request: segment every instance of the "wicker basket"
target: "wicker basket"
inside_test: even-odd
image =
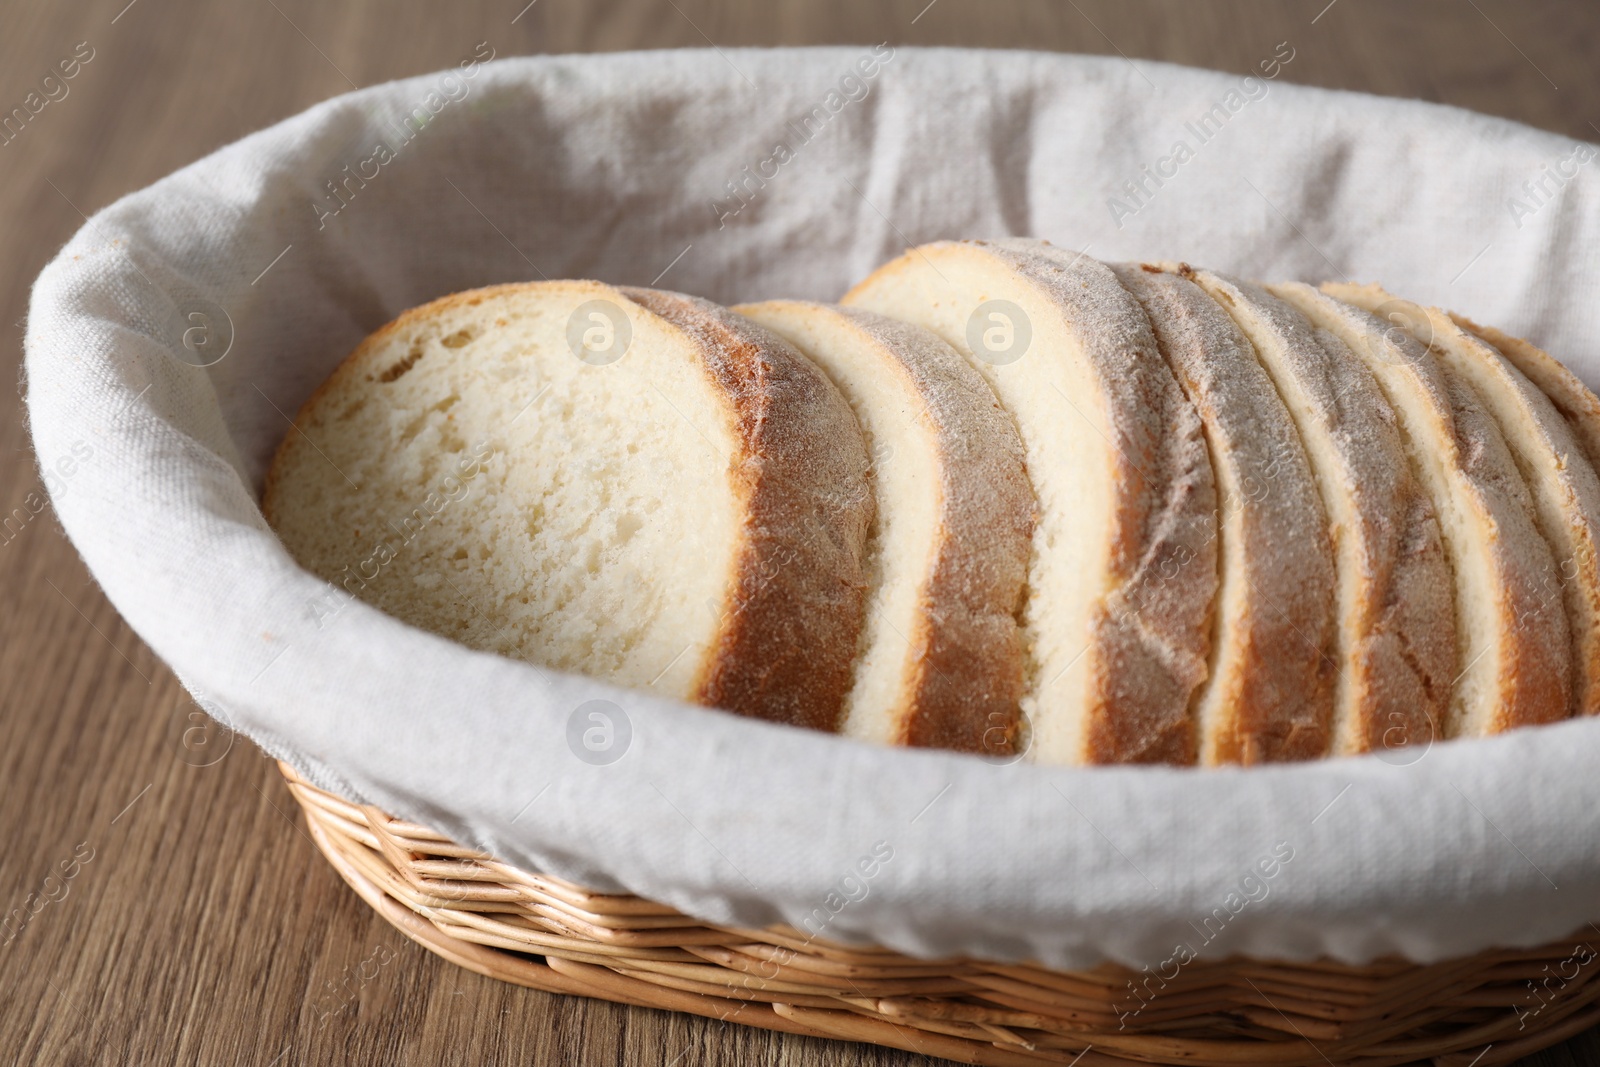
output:
[[[1276,1067],[1353,1064],[1370,1067],[1428,1061],[1453,1067],[1488,1067],[1513,1061],[1600,1023],[1596,951],[1581,937],[1537,949],[1487,952],[1470,958],[1426,966],[1396,960],[1361,966],[1262,962],[1244,958],[1191,964],[1163,986],[1147,973],[1112,965],[1068,973],[1032,965],[913,959],[888,950],[839,946],[784,927],[746,930],[709,926],[638,896],[597,894],[558,879],[525,873],[423,828],[320,791],[280,764],[321,851],[358,894],[405,934],[450,961],[488,976],[544,990],[691,1013],[781,1031],[884,1045],[972,1064],[1005,1065],[1139,1063]]]

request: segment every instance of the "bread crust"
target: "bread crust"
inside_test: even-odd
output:
[[[1595,552],[1600,539],[1600,482],[1572,427],[1546,395],[1501,350],[1439,308],[1426,308],[1400,300],[1376,285],[1357,286],[1341,285],[1328,291],[1367,310],[1396,307],[1406,312],[1398,317],[1444,366],[1471,385],[1487,417],[1500,431],[1521,476],[1530,516],[1553,556],[1554,569],[1532,572],[1526,580],[1536,580],[1537,612],[1565,612],[1571,652],[1569,658],[1571,711],[1580,715],[1600,712],[1600,559]],[[1526,616],[1529,593],[1524,591],[1519,610]],[[1509,349],[1513,340],[1499,335]]]
[[[1218,577],[1217,500],[1215,476],[1201,420],[1162,355],[1146,315],[1106,265],[1044,242],[1006,240],[992,245],[1075,320],[1098,302],[1113,306],[1122,335],[1086,347],[1104,392],[1112,436],[1113,485],[1120,487],[1118,532],[1111,557],[1113,589],[1093,627],[1097,703],[1090,718],[1089,751],[1091,762],[1196,762],[1199,736],[1191,713],[1195,695],[1207,678]]]
[[[1328,508],[1336,545],[1342,549],[1339,659],[1341,672],[1330,751],[1343,754],[1426,744],[1443,733],[1458,661],[1454,587],[1431,498],[1415,477],[1393,410],[1371,370],[1335,336],[1313,326],[1279,291],[1209,274],[1214,295],[1249,302],[1282,339],[1286,351],[1277,372],[1286,377],[1284,387],[1303,397],[1305,430],[1324,436],[1330,444],[1323,494],[1340,494],[1348,503],[1339,522],[1337,508]]]
[[[774,314],[832,320],[876,354],[869,371],[898,379],[914,398],[914,418],[931,437],[936,476],[929,490],[938,496],[932,546],[876,543],[873,552],[932,550],[919,583],[916,613],[909,623],[896,619],[890,624],[906,645],[891,743],[1005,756],[1016,748],[1027,667],[1020,622],[1036,506],[1017,430],[982,377],[953,349],[927,330],[866,310],[797,301],[773,301],[733,309],[771,324]],[[883,514],[884,496],[877,493],[879,515]],[[828,361],[819,359],[825,373],[831,372]]]
[[[710,301],[672,292],[624,287],[623,295],[697,339],[705,356],[703,366],[726,403],[724,412],[740,451],[729,459],[730,476],[743,505],[745,539],[729,582],[729,604],[696,686],[698,702],[753,717],[828,731],[837,731],[852,677],[866,597],[865,551],[874,504],[867,478],[868,458],[860,427],[844,398],[816,366],[778,336]]]
[[[1077,338],[1084,355],[1080,368],[1095,395],[1083,399],[1092,412],[1078,412],[1104,435],[1104,480],[1110,492],[1105,574],[1095,576],[1097,589],[1082,637],[1084,650],[1067,668],[1087,672],[1085,707],[1052,707],[1044,669],[1033,680],[1035,737],[1049,715],[1077,716],[1076,750],[1042,754],[1035,745],[1034,759],[1095,763],[1162,762],[1186,764],[1195,761],[1195,735],[1190,712],[1191,698],[1206,676],[1212,602],[1216,591],[1215,485],[1200,422],[1158,351],[1143,311],[1103,264],[1036,241],[1009,239],[994,241],[940,242],[918,248],[885,266],[846,295],[844,303],[869,305],[868,293],[878,281],[920,275],[928,265],[974,258],[1012,277],[1019,290],[1051,308],[1054,322]],[[1041,517],[1041,525],[1071,521],[1059,515]],[[1037,566],[1042,534],[1034,535]],[[1035,586],[1031,598],[1051,595]],[[995,294],[964,294],[986,300]]]
[[[1334,557],[1327,516],[1295,423],[1251,346],[1227,313],[1193,281],[1149,265],[1119,264],[1111,269],[1146,310],[1162,353],[1203,422],[1218,485],[1221,577],[1213,639],[1211,674],[1196,706],[1201,764],[1309,757],[1327,752],[1332,729],[1337,654]]]
[[[923,398],[940,441],[941,538],[924,589],[912,642],[916,660],[905,744],[1006,755],[1017,748],[1027,665],[1020,624],[1036,505],[1017,430],[981,377],[943,342],[926,331],[859,309],[840,311],[899,356]]]
[[[1490,603],[1457,604],[1481,619],[1486,611],[1497,656],[1490,694],[1480,694],[1481,708],[1453,707],[1446,736],[1488,734],[1566,717],[1571,700],[1571,652],[1565,611],[1545,596],[1556,570],[1552,554],[1536,523],[1533,502],[1503,435],[1472,386],[1406,330],[1398,331],[1365,309],[1383,305],[1390,297],[1377,288],[1330,282],[1321,291],[1355,309],[1366,321],[1367,350],[1361,355],[1371,363],[1381,360],[1420,402],[1428,424],[1410,429],[1413,434],[1425,433],[1420,445],[1439,461],[1450,488],[1451,501],[1434,500],[1436,508],[1453,507],[1478,531],[1476,550],[1488,554]],[[1462,664],[1463,676],[1474,665],[1470,659]],[[1481,655],[1484,648],[1471,648],[1467,655]],[[1472,562],[1456,559],[1456,570]]]

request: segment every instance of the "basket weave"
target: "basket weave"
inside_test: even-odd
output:
[[[1419,965],[1397,960],[1352,967],[1330,961],[1300,964],[1251,960],[1194,961],[1157,992],[1138,997],[1130,990],[1149,974],[1110,964],[1079,972],[972,960],[927,961],[886,950],[835,945],[787,927],[746,930],[711,926],[634,895],[598,894],[558,879],[524,872],[418,826],[316,789],[280,763],[319,848],[356,892],[403,933],[447,959],[485,975],[534,988],[690,1013],[775,1030],[884,1045],[962,1062],[1006,1067],[1058,1063],[1088,1067],[1134,1063],[1272,1067],[1348,1064],[1371,1067],[1431,1060],[1442,1067],[1493,1067],[1558,1043],[1600,1022],[1597,952],[1581,937],[1532,950],[1493,951],[1441,964]]]

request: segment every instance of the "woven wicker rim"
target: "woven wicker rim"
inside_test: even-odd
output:
[[[1345,1064],[1379,1067],[1431,1060],[1441,1067],[1495,1067],[1556,1044],[1600,1022],[1599,953],[1581,936],[1530,950],[1498,950],[1427,966],[1394,959],[1356,967],[1329,961],[1297,964],[1241,959],[1192,962],[1170,980],[1111,964],[1077,972],[966,959],[928,961],[881,949],[843,946],[783,926],[752,930],[711,926],[638,896],[596,893],[552,877],[524,872],[422,827],[323,792],[280,764],[318,847],[355,892],[403,933],[446,959],[487,976],[543,990],[684,1012],[780,1031],[878,1044],[968,1063],[1008,1067],[1054,1063],[1112,1067],[1129,1063],[1275,1067]]]

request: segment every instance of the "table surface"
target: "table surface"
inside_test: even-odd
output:
[[[274,768],[251,744],[211,729],[170,672],[117,616],[47,511],[0,541],[0,809],[8,839],[0,854],[0,911],[22,906],[63,863],[75,874],[0,952],[0,1057],[17,1063],[380,1064],[910,1064],[930,1061],[909,1053],[779,1035],[679,1015],[522,990],[456,969],[414,946],[367,909],[316,853]],[[685,46],[868,43],[1044,48],[1154,59],[1242,72],[1283,40],[1297,48],[1291,80],[1450,103],[1590,140],[1600,138],[1600,79],[1593,78],[1600,7],[1557,2],[1371,3],[1360,0],[1219,3],[989,0],[737,4],[694,0],[388,2],[97,0],[74,5],[12,0],[0,15],[0,112],[19,104],[49,67],[87,41],[95,57],[61,98],[0,151],[0,279],[7,378],[20,358],[28,285],[88,213],[227,143],[349,88],[442,68],[480,39],[501,55]],[[39,486],[19,395],[0,415],[0,507],[6,514]],[[1548,1066],[1600,1062],[1600,1029],[1523,1062]]]

